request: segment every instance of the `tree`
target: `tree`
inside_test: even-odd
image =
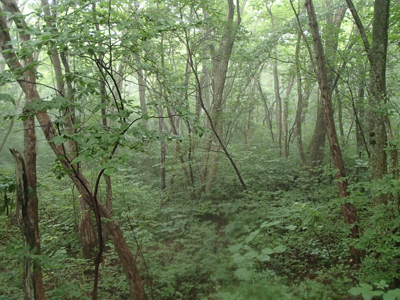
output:
[[[273,54],[274,60],[273,65],[274,87],[275,100],[276,112],[275,116],[276,114],[277,129],[278,127],[277,133],[277,137],[280,156],[282,156],[282,127],[283,129],[282,122],[282,102],[280,92],[279,78],[278,71],[278,62],[277,47],[278,46],[274,45]],[[275,30],[275,26],[274,17],[271,10],[271,8],[266,2],[266,7],[269,14],[271,20],[272,30],[274,31]]]
[[[99,200],[98,195],[99,183],[101,178],[105,171],[105,167],[99,172],[94,190],[87,179],[83,174],[81,169],[77,167],[77,161],[70,153],[66,152],[64,142],[68,140],[56,130],[54,122],[50,118],[49,114],[42,108],[28,111],[26,121],[26,129],[29,134],[26,142],[32,150],[26,154],[34,154],[34,126],[32,121],[35,115],[51,148],[73,182],[84,200],[95,213],[97,224],[99,244],[99,251],[95,260],[96,272],[96,276],[93,293],[93,299],[97,299],[97,286],[99,266],[102,259],[103,244],[102,227],[101,218],[108,219],[106,227],[111,236],[116,251],[125,272],[131,293],[132,299],[145,299],[145,294],[141,278],[134,258],[124,238],[120,227],[117,221],[113,219],[110,212]],[[36,88],[36,70],[31,59],[26,61],[24,65],[30,68],[23,67],[19,60],[18,53],[11,44],[11,38],[9,28],[3,15],[0,20],[1,33],[0,38],[0,45],[9,68],[13,73],[23,74],[24,78],[17,80],[26,95],[27,102],[37,99],[40,105],[40,96]],[[28,177],[34,178],[35,173],[35,155],[27,155],[26,164],[29,171]],[[27,47],[30,40],[30,36],[23,33],[27,26],[21,17],[17,19],[17,25],[20,29],[22,33],[21,37],[25,42],[24,46]],[[2,2],[10,9],[8,10],[17,15],[22,16],[17,4],[12,0]],[[117,140],[114,145],[111,156],[113,156],[120,142]],[[129,126],[122,131],[122,134],[128,130]],[[29,185],[34,184],[32,180]],[[32,190],[36,190],[35,185]]]
[[[38,213],[37,179],[36,168],[36,161],[37,157],[36,146],[36,137],[34,116],[26,116],[23,121],[24,133],[24,160],[17,151],[12,151],[15,159],[18,182],[18,202],[20,207],[19,214],[19,223],[25,239],[25,244],[29,247],[28,251],[32,251],[36,248],[36,253],[40,254],[39,222]],[[24,264],[24,289],[25,299],[45,299],[41,270],[40,264],[34,264],[25,257]],[[36,95],[35,79],[36,73],[29,69],[24,72],[23,77],[19,82],[21,88],[26,95],[25,103],[28,104],[33,101]],[[12,50],[12,46],[7,43],[11,40],[5,16],[0,16],[0,28],[2,29],[0,35],[0,46],[3,50]],[[9,66],[13,68],[22,68],[22,65],[11,52],[3,55],[8,61]],[[2,3],[12,11],[17,8],[15,3],[11,1],[2,1]],[[27,55],[23,61],[24,65],[30,65],[33,61],[33,55]],[[30,35],[26,33],[22,33],[20,37],[22,41],[29,41]],[[16,21],[16,26],[20,29],[24,27],[23,23]],[[30,111],[25,105],[25,112]]]
[[[337,137],[333,115],[332,103],[331,99],[332,93],[328,78],[328,73],[326,69],[326,65],[322,43],[319,31],[318,24],[312,0],[307,0],[305,4],[307,11],[310,24],[310,29],[314,42],[314,46],[317,64],[317,72],[319,88],[321,92],[321,96],[324,107],[324,111],[327,134],[330,147],[335,168],[337,169],[336,178],[340,198],[345,198],[349,196],[348,187],[348,182],[346,176],[345,168],[339,142]],[[348,202],[342,205],[342,210],[346,223],[352,226],[351,231],[351,238],[357,238],[359,234],[358,226],[356,223],[358,219],[355,207],[352,204]],[[362,253],[351,246],[351,251],[355,261],[360,261]]]
[[[236,20],[234,23],[235,9],[235,5],[233,0],[228,0],[227,12],[228,10],[227,19],[223,31],[222,39],[220,41],[218,50],[216,50],[213,44],[210,44],[210,51],[212,59],[212,80],[213,91],[212,98],[213,100],[210,115],[210,125],[215,128],[215,134],[221,136],[222,128],[222,116],[224,101],[223,95],[230,56],[233,48],[237,29],[241,22],[241,15],[239,4],[236,5],[237,15]],[[201,185],[205,183],[204,190],[208,191],[211,187],[214,181],[217,171],[218,154],[222,143],[218,141],[216,145],[212,146],[213,135],[208,135],[205,142],[202,165],[199,180]]]
[[[66,53],[62,51],[59,53],[56,46],[53,42],[49,43],[49,51],[51,63],[52,63],[55,76],[56,86],[56,97],[64,97],[68,99],[72,102],[74,101],[73,96],[74,92],[70,80],[65,80],[67,74],[71,73],[69,64]],[[82,198],[78,198],[81,213],[81,217],[79,221],[79,235],[82,248],[82,253],[85,258],[91,258],[94,250],[98,243],[94,227],[92,222],[88,205]],[[45,14],[45,22],[49,31],[56,35],[58,33],[56,16],[51,13],[49,4],[47,0],[40,0]],[[75,132],[74,128],[76,117],[74,108],[72,106],[63,109],[62,113],[65,118],[64,125],[70,135],[73,135]],[[67,151],[73,156],[79,153],[79,145],[71,139],[66,142]],[[80,163],[77,163],[76,168],[80,169]],[[64,75],[63,68],[65,72]]]
[[[387,146],[388,134],[391,141],[394,141],[387,109],[386,84],[386,62],[388,42],[389,14],[390,4],[390,0],[376,0],[374,3],[374,13],[372,39],[371,46],[368,40],[363,24],[351,0],[346,1],[355,21],[363,42],[365,51],[367,55],[370,65],[370,81],[369,92],[370,90],[369,104],[371,108],[369,112],[369,146],[371,154],[370,160],[371,170],[371,178],[376,179],[382,179],[387,172],[387,156],[385,148]],[[393,164],[393,169],[397,169],[397,151],[392,143],[391,148]],[[386,201],[385,197],[380,197],[374,200],[376,205]]]

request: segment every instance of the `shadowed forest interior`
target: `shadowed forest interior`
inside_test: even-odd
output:
[[[400,184],[398,155],[400,143],[400,68],[400,0],[169,0],[58,0],[0,0],[0,299],[100,299],[169,300],[182,299],[249,300],[312,299],[351,300],[400,300]]]

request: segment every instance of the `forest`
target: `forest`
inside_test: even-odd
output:
[[[0,299],[42,300],[46,299],[221,300],[329,300],[400,300],[400,180],[398,155],[400,144],[400,0],[82,0],[0,0]]]

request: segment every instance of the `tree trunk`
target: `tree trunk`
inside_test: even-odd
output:
[[[321,92],[321,97],[323,102],[328,140],[332,155],[334,166],[338,170],[336,174],[337,184],[340,198],[345,198],[349,196],[348,188],[344,163],[339,143],[336,132],[331,99],[332,92],[328,80],[328,76],[325,64],[324,52],[320,35],[316,16],[312,0],[306,0],[305,4],[308,14],[310,28],[314,42],[314,46],[317,62],[318,81]],[[359,234],[358,226],[356,223],[358,219],[355,207],[350,203],[346,203],[341,206],[345,221],[345,222],[351,226],[351,238],[357,238]],[[362,256],[362,252],[351,246],[350,250],[355,262],[359,262]]]
[[[266,123],[267,121],[268,126],[271,136],[272,141],[275,142],[275,139],[272,126],[272,119],[270,111],[267,100],[262,90],[260,79],[259,77],[258,81],[257,88],[261,98],[264,104],[265,117]]]
[[[143,115],[147,115],[148,111],[146,101],[146,89],[147,87],[145,77],[142,66],[139,54],[135,53],[134,56],[135,56],[136,68],[137,78],[139,89],[139,96],[140,104],[142,112]],[[138,14],[140,7],[140,3],[136,0],[132,1],[134,2],[135,12],[134,17],[137,23],[139,20],[139,14]],[[143,117],[141,121],[143,126],[147,131],[148,127],[148,121],[144,118]]]
[[[0,152],[1,152],[11,132],[14,125],[15,117],[14,115],[11,120],[8,128],[2,142],[1,141],[0,148]],[[15,113],[16,113],[18,109],[21,102],[22,97],[24,94],[24,92],[22,91],[15,105],[14,112]]]
[[[342,101],[341,97],[339,94],[337,88],[335,91],[337,104],[338,110],[338,119],[339,127],[340,139],[342,142],[342,146],[345,138],[344,133],[343,120],[343,116]]]
[[[167,152],[166,144],[163,138],[162,138],[161,142],[160,159],[160,165],[161,163],[160,169],[161,191],[165,190],[167,186],[166,181],[166,150]],[[164,92],[161,83],[161,79],[159,79],[159,101],[158,108],[159,126],[158,131],[160,135],[162,135],[164,131],[163,109],[162,100]],[[164,59],[163,38],[163,34],[161,34],[161,67],[164,68]]]
[[[274,60],[273,65],[274,87],[275,100],[276,110],[277,134],[278,145],[279,149],[279,155],[282,156],[282,99],[281,101],[279,82],[277,56],[277,47],[278,46],[274,45],[273,50],[273,58]],[[271,9],[267,4],[266,6],[267,10],[270,16],[272,27],[272,31],[276,30],[275,29],[274,17],[273,17]]]
[[[92,253],[97,245],[97,240],[95,230],[91,218],[89,209],[86,203],[80,198],[78,198],[81,212],[81,218],[79,222],[79,238],[81,245],[83,257],[88,258],[92,257]],[[63,97],[67,97],[65,90],[63,72],[61,61],[69,74],[69,64],[65,54],[62,61],[55,45],[51,44],[50,56],[56,78],[57,96]],[[41,4],[46,17],[45,18],[47,27],[56,34],[57,32],[55,15],[51,15],[49,4],[47,0],[41,0]],[[62,112],[65,117],[65,126],[69,134],[72,135],[75,133],[73,127],[75,116],[73,111],[68,108]],[[76,155],[78,151],[76,144],[71,138],[67,143],[68,145],[68,150],[71,155]],[[72,86],[68,86],[68,95],[72,101],[73,94],[72,91]],[[101,98],[103,103],[104,100],[104,94]],[[102,108],[103,115],[106,112],[104,112]],[[103,83],[103,90],[105,87]]]
[[[25,165],[23,158],[17,150],[10,149],[15,161],[17,188],[17,220],[24,239],[24,245],[28,247],[27,251],[40,256],[40,242],[38,224],[38,208],[36,188],[36,168],[30,164],[35,162],[35,153],[29,153],[30,149],[26,149],[25,154],[30,156],[29,164]],[[29,300],[33,300],[46,299],[43,286],[42,279],[41,267],[39,263],[35,263],[29,256],[24,256],[23,279],[23,283],[24,299]],[[25,125],[32,125],[34,117],[30,117],[28,122],[24,121]],[[35,139],[30,139],[31,143]],[[34,147],[37,144],[33,143]]]
[[[317,118],[313,135],[309,147],[309,157],[310,167],[313,168],[321,166],[324,160],[324,150],[326,135],[326,127],[324,113],[324,109],[322,101],[320,95],[319,97],[320,90],[317,91],[318,95]]]
[[[289,153],[289,123],[288,119],[289,109],[289,100],[290,94],[294,84],[294,76],[289,79],[288,85],[286,91],[286,96],[284,99],[283,123],[284,125],[284,157],[288,159]]]
[[[70,178],[74,183],[82,197],[93,210],[95,200],[102,217],[108,218],[107,228],[111,235],[117,253],[126,275],[128,283],[130,287],[132,300],[146,300],[143,285],[137,268],[136,262],[128,246],[125,241],[121,230],[117,222],[113,219],[111,214],[103,204],[98,202],[90,186],[88,181],[76,167],[76,165],[71,164],[72,158],[71,153],[65,152],[65,145],[57,145],[51,140],[58,136],[57,132],[52,121],[47,113],[42,111],[35,111],[37,119],[48,143]],[[36,88],[36,72],[35,68],[23,69],[21,64],[14,52],[11,43],[10,31],[4,16],[0,16],[0,45],[4,56],[7,60],[8,67],[13,71],[18,72],[24,69],[24,79],[18,81],[26,96],[27,100],[36,99],[41,100]],[[1,0],[12,12],[21,15],[18,7],[13,0]],[[28,173],[26,178],[30,178],[36,173],[35,162],[26,160],[26,164]],[[26,138],[25,143],[27,148],[31,146],[30,151],[34,151],[34,143]],[[26,28],[26,25],[22,19],[17,19],[17,25],[21,28]],[[30,35],[24,35],[20,37],[24,41],[30,40]],[[32,61],[28,59],[24,65],[29,65]],[[36,156],[27,155],[28,160]],[[33,191],[36,191],[36,186],[32,186]],[[28,185],[31,186],[31,184],[28,179]],[[29,132],[30,137],[33,132]]]
[[[370,109],[369,114],[369,146],[371,154],[370,160],[371,172],[371,180],[381,179],[387,172],[387,155],[385,149],[387,145],[388,135],[391,140],[392,138],[390,122],[386,106],[387,101],[386,94],[386,63],[388,40],[389,16],[390,0],[375,0],[374,5],[374,14],[372,38],[372,44],[370,45],[366,34],[365,29],[351,0],[346,0],[349,8],[352,14],[358,29],[370,64],[370,89],[369,105]],[[387,201],[386,196],[382,196],[374,200],[374,204],[378,205]],[[389,145],[394,151],[393,153],[397,164],[397,149],[391,142]]]
[[[325,127],[324,116],[324,97],[322,97],[322,101],[319,105],[317,111],[317,118],[313,138],[310,144],[310,166],[315,167],[319,166],[323,163],[324,155],[323,149],[325,144],[326,135],[327,129],[321,127]],[[326,21],[328,25],[327,27],[328,37],[325,41],[325,48],[332,65],[334,65],[334,59],[338,45],[339,31],[342,21],[345,15],[346,9],[345,7],[339,7],[334,14],[328,14]],[[332,88],[335,78],[333,70],[327,70],[327,80],[330,87],[330,99],[332,96]],[[332,1],[328,1],[326,5],[332,5]],[[323,91],[321,91],[322,96]]]
[[[148,113],[146,101],[146,82],[144,77],[144,73],[142,68],[139,56],[136,53],[135,57],[137,66],[137,74],[139,89],[139,93],[140,105],[142,110],[142,114],[145,115]],[[146,119],[142,117],[142,124],[145,129],[149,128],[148,127],[148,123]]]
[[[371,63],[370,78],[370,99],[369,103],[371,108],[369,122],[369,129],[371,157],[370,163],[371,165],[371,177],[373,180],[382,179],[387,172],[387,155],[384,148],[387,146],[387,135],[385,125],[385,115],[381,111],[386,103],[386,61],[388,37],[388,27],[390,0],[375,0],[371,52],[373,63]],[[375,205],[386,200],[382,198],[375,200]]]
[[[248,150],[250,150],[250,131],[251,121],[252,109],[250,109],[248,115],[247,131],[246,133],[247,149]]]
[[[294,128],[296,137],[297,145],[301,161],[303,167],[307,165],[307,161],[303,146],[302,139],[302,121],[303,101],[302,82],[301,78],[300,65],[300,50],[301,34],[299,31],[297,39],[296,48],[295,60],[296,66],[297,88],[297,94],[298,98],[297,105],[295,121],[295,126]]]
[[[221,120],[224,102],[223,94],[229,62],[236,34],[236,30],[234,22],[233,23],[235,12],[235,5],[233,0],[228,0],[228,9],[227,20],[222,39],[219,46],[218,52],[217,54],[212,43],[210,47],[213,68],[212,72],[213,102],[210,115],[212,119],[208,121],[214,123],[210,126],[214,127],[216,134],[222,137],[222,124]],[[217,172],[218,154],[221,147],[220,143],[213,145],[212,141],[213,137],[211,136],[206,138],[200,178],[200,184],[204,185],[204,181],[208,181],[205,186],[206,191],[210,189],[214,181]],[[236,26],[240,25],[241,21],[239,10],[236,21]],[[211,148],[213,152],[210,156]],[[207,173],[207,177],[203,175]]]

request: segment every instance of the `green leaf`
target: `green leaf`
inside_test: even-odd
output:
[[[281,221],[277,220],[278,221],[269,222],[265,222],[260,225],[260,228],[270,227],[281,223]]]
[[[112,167],[105,169],[104,174],[105,176],[109,176],[114,172],[115,172],[116,169]]]
[[[298,227],[294,225],[288,225],[286,228],[286,229],[294,231],[292,230],[294,230]]]
[[[5,93],[0,93],[0,100],[7,101],[5,102],[10,101],[14,106],[16,103],[16,102],[14,98],[9,94]]]
[[[286,246],[284,245],[280,245],[278,246],[273,249],[274,251],[274,252],[278,253],[282,253],[282,252],[286,251]]]
[[[351,295],[355,296],[363,293],[364,289],[360,287],[354,287],[350,289],[349,292]]]
[[[252,276],[251,272],[249,271],[245,268],[238,268],[234,273],[235,276],[240,280],[248,281],[251,280]]]
[[[233,259],[236,264],[240,264],[247,259],[246,258],[246,257],[242,255],[238,254],[240,253],[236,253],[232,256],[233,258]]]
[[[263,253],[259,255],[258,254],[257,259],[260,261],[268,261],[270,260],[270,256],[264,253]]]
[[[236,244],[238,245],[233,245],[228,247],[229,250],[234,253],[238,252],[242,247],[242,245],[240,244]]]
[[[373,287],[372,286],[365,283],[361,283],[358,285],[361,285],[359,286],[365,290],[370,291],[368,290],[372,291],[373,289]]]
[[[257,230],[251,233],[250,234],[245,240],[246,243],[249,243],[250,242],[258,235],[259,231],[260,230]]]
[[[382,291],[366,291],[362,293],[362,296],[364,300],[370,300],[374,297],[376,296],[380,296],[384,294],[384,292]]]
[[[400,289],[393,289],[395,290],[390,290],[386,293],[383,296],[383,300],[400,300]]]
[[[74,164],[80,163],[78,162],[84,161],[86,157],[84,156],[86,155],[80,154],[78,157],[74,158],[71,162],[72,166]]]
[[[266,255],[270,254],[273,254],[274,252],[274,250],[270,248],[264,248],[262,251],[263,254],[268,254]]]
[[[52,142],[57,146],[58,146],[64,143],[67,140],[63,137],[61,136],[57,136],[55,137],[50,141]]]
[[[258,256],[256,255],[259,254],[255,251],[249,251],[251,252],[247,252],[245,255],[246,258],[248,259],[252,259]]]
[[[380,282],[378,283],[374,283],[375,286],[379,289],[384,289],[390,286],[385,282],[387,281],[383,280],[380,280]]]
[[[355,287],[349,290],[349,293],[352,295],[357,295],[361,294],[364,300],[370,300],[374,297],[383,295],[385,293],[382,291],[373,291],[373,287],[369,285],[361,282],[359,287]]]

